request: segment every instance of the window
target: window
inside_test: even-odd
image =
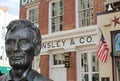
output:
[[[93,0],[78,0],[78,8],[79,22],[79,27],[82,27],[91,25],[95,24],[93,22]]]
[[[50,32],[55,32],[64,30],[63,29],[63,0],[57,0],[59,1],[51,2],[50,5],[51,5],[50,10],[51,14],[50,19],[51,27],[50,25],[51,29]]]
[[[1,46],[0,49],[0,53],[1,51],[0,56],[0,60],[3,60],[4,50],[4,46]]]
[[[1,38],[2,39],[4,40],[5,38],[5,27],[2,27]]]
[[[34,7],[30,9],[28,9],[28,20],[29,20],[33,23],[38,27],[38,17],[39,19],[38,15],[39,11],[38,13],[38,7]]]
[[[89,55],[86,51],[86,53],[82,53],[81,56],[81,73],[80,71],[82,80],[80,81],[99,81],[99,72],[98,74],[99,70],[99,66],[98,61],[95,55],[95,52],[93,52],[90,54]]]
[[[56,54],[58,55],[53,55],[53,65],[60,65],[64,64],[64,60],[65,58],[63,54]]]

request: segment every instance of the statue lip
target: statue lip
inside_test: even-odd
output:
[[[10,59],[16,60],[20,60],[23,59],[23,56],[15,56]]]

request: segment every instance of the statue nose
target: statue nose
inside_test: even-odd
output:
[[[14,51],[18,50],[18,46],[16,42],[14,46]]]
[[[18,50],[18,37],[16,41],[15,40],[14,51],[16,51]]]

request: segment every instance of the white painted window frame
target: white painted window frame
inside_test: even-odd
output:
[[[81,28],[79,25],[80,25],[79,22],[79,12],[78,5],[79,7],[78,2],[80,1],[76,0],[75,1],[75,8],[76,20],[76,29]],[[94,12],[94,7],[93,10]],[[94,1],[95,0],[93,0],[93,1]],[[94,16],[94,13],[93,14]]]
[[[50,0],[49,3],[49,11],[48,24],[48,33],[50,34],[51,33],[55,33],[53,32],[52,31],[52,26],[51,21],[52,23],[51,17],[52,13],[51,10],[52,4],[51,6],[52,3],[60,1],[61,0]]]
[[[92,58],[90,58],[92,53],[97,51],[94,49],[92,50],[85,50],[83,51],[77,50],[77,56],[76,54],[77,62],[77,66],[76,64],[77,68],[77,81],[82,81],[82,79],[81,74],[82,76],[81,69],[81,54],[83,53],[87,53],[88,55],[88,61],[89,59],[88,63],[89,65],[88,66],[89,74],[88,72],[89,76],[88,74],[89,80],[90,81],[92,81],[92,75],[90,75],[94,72],[92,72],[92,68],[91,65],[90,67]],[[96,73],[100,73],[98,72],[100,71],[96,72]]]
[[[37,8],[38,8],[38,16],[39,14],[39,6],[37,4],[36,6],[27,8],[27,14],[26,19],[29,20],[29,10],[31,10]],[[39,19],[38,19],[37,23],[38,22],[37,24],[35,24],[38,28]],[[33,23],[34,23],[34,22],[33,21]]]

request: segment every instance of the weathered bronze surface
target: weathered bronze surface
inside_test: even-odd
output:
[[[31,23],[30,21],[26,20],[15,20],[11,22],[10,22],[8,26],[7,27],[7,32],[5,38],[5,48],[7,56],[9,59],[9,64],[10,64],[12,68],[9,73],[4,75],[0,77],[0,81],[50,81],[52,80],[45,78],[47,77],[44,77],[40,74],[31,68],[32,66],[32,61],[34,57],[34,56],[39,55],[41,48],[41,36],[38,28]]]

